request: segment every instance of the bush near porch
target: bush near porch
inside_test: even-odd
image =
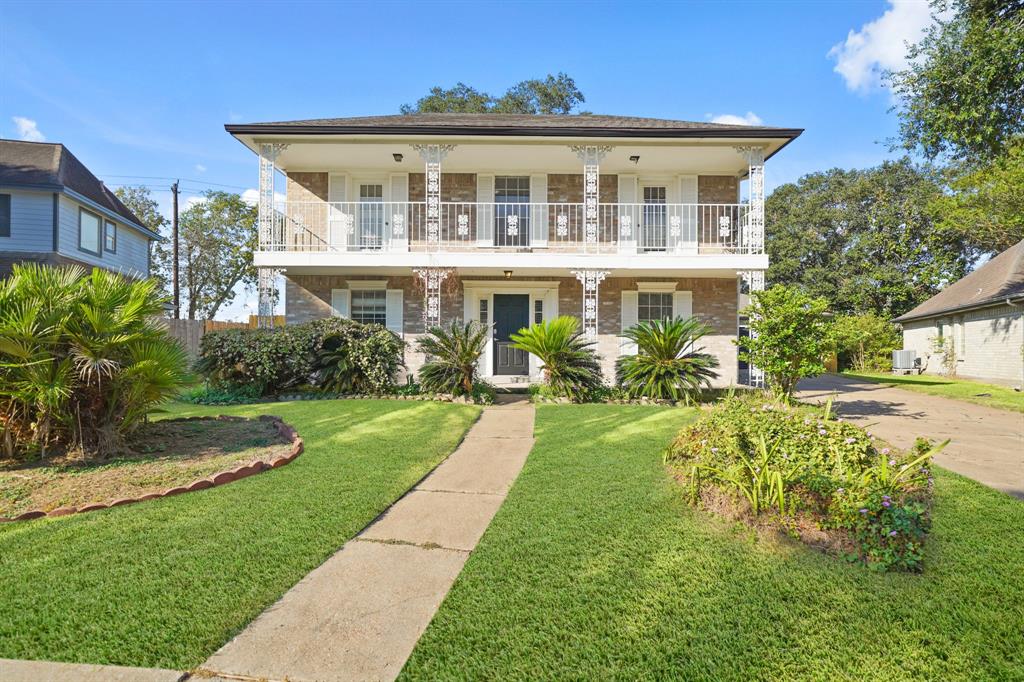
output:
[[[689,486],[691,502],[714,508],[752,525],[764,525],[784,529],[812,543],[857,558],[881,570],[921,570],[924,554],[924,541],[930,525],[929,512],[932,497],[931,456],[944,446],[933,448],[922,438],[909,453],[886,447],[861,428],[834,418],[828,404],[824,409],[773,402],[760,395],[730,398],[705,413],[697,423],[682,430],[666,454],[666,460]]]

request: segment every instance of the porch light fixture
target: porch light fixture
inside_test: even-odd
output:
[[[394,160],[397,164],[402,162],[404,157],[403,154],[399,153],[393,153],[392,155]]]
[[[629,157],[629,161],[633,162],[634,164],[638,164],[640,157],[639,155],[633,155]]]
[[[511,279],[513,271],[511,270],[504,270],[503,272],[506,280],[507,280]]]

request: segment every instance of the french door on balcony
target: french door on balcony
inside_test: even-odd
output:
[[[529,220],[530,180],[529,176],[496,176],[495,181],[495,245],[502,247],[528,247],[530,229]]]
[[[667,250],[667,209],[666,202],[667,190],[665,186],[646,185],[642,187],[643,197],[643,204],[638,240],[639,249],[646,252]]]
[[[370,250],[378,250],[382,248],[385,232],[385,216],[383,198],[383,184],[359,184],[359,200],[356,219],[357,230],[356,241],[359,249]]]

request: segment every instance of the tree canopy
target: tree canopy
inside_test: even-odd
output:
[[[770,226],[766,236],[771,265],[768,274],[769,283],[794,285],[812,295],[827,298],[833,312],[851,314],[872,312],[891,320],[936,293],[944,285],[963,276],[976,256],[961,232],[941,229],[928,208],[943,192],[935,170],[913,164],[908,158],[863,170],[832,169],[803,176],[798,182],[780,186],[768,198],[765,206]]]
[[[524,80],[513,86],[499,97],[483,92],[461,82],[448,90],[436,85],[413,105],[405,104],[399,109],[403,114],[426,113],[499,113],[522,114],[554,114],[567,115],[579,112],[577,107],[586,100],[572,78],[560,71],[555,77],[549,74],[543,79]]]
[[[909,67],[887,75],[899,102],[896,109],[900,118],[900,145],[909,150],[919,150],[932,159],[944,155],[959,161],[985,162],[1002,155],[1014,136],[1024,134],[1024,2],[1003,0],[932,0],[932,6],[938,12],[951,8],[955,11],[950,19],[937,21],[919,42],[909,48]]]
[[[170,223],[160,212],[158,204],[147,187],[123,186],[115,189],[114,193],[140,220],[144,226],[158,234],[164,234],[164,229]],[[151,275],[159,281],[162,291],[169,295],[170,289],[169,284],[170,280],[169,271],[165,274],[162,270],[154,269]],[[158,241],[154,246],[154,252],[162,247]]]

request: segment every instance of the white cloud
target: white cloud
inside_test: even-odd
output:
[[[24,141],[38,142],[42,142],[47,139],[39,129],[36,121],[28,118],[17,116],[11,117],[15,125],[19,138]]]
[[[207,167],[201,164],[196,164],[194,168],[197,172],[201,173],[205,173],[207,169]]]
[[[834,71],[842,76],[848,89],[858,92],[868,92],[881,85],[881,76],[884,71],[899,70],[907,66],[907,45],[916,43],[933,21],[930,4],[924,0],[889,0],[890,7],[878,18],[865,24],[857,31],[851,29],[844,42],[838,43],[829,51],[828,57],[836,60]],[[945,20],[950,15],[951,9],[937,15]]]
[[[744,115],[728,114],[721,114],[710,118],[712,123],[736,125],[756,126],[763,125],[762,119],[753,112],[749,111]]]
[[[259,200],[259,193],[258,189],[250,188],[242,192],[241,195],[242,200],[249,204],[254,206],[258,204]],[[275,191],[274,196],[274,202],[282,202],[286,201],[286,195]]]

